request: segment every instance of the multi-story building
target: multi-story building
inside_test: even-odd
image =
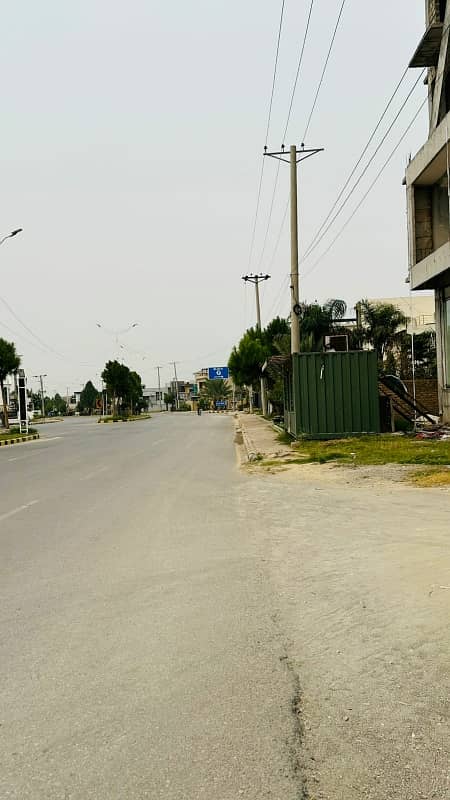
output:
[[[433,289],[435,293],[437,355],[438,366],[439,404],[444,422],[450,422],[450,194],[449,186],[450,162],[450,0],[426,0],[426,30],[410,63],[410,67],[427,69],[426,81],[429,101],[429,134],[426,143],[410,162],[406,171],[409,241],[409,278],[413,290]]]
[[[155,388],[151,387],[147,387],[143,389],[143,398],[147,405],[147,409],[149,410],[157,408],[165,408],[164,399],[164,394],[167,393],[168,389],[167,387]]]

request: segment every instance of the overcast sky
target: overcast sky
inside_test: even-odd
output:
[[[0,234],[20,226],[25,231],[0,247],[1,295],[28,330],[0,302],[0,335],[15,342],[29,376],[45,372],[48,392],[75,390],[91,377],[96,382],[106,360],[117,355],[112,330],[123,330],[136,321],[138,326],[119,337],[121,358],[140,373],[147,386],[156,385],[155,364],[163,365],[163,381],[173,377],[167,362],[178,360],[178,377],[189,378],[195,368],[226,363],[231,347],[254,320],[254,292],[240,279],[248,270],[271,272],[262,296],[263,323],[277,313],[288,314],[289,230],[286,224],[275,259],[273,253],[288,192],[289,166],[282,165],[265,251],[261,259],[277,163],[266,164],[253,258],[249,258],[281,3],[277,0],[160,0],[77,0],[76,4],[54,0],[24,0],[3,5],[0,63],[2,86]],[[380,0],[375,4],[347,1],[306,144],[325,148],[325,152],[304,164],[299,175],[300,247],[310,242],[355,163],[424,31],[424,0]],[[360,211],[321,263],[300,282],[303,300],[343,298],[351,305],[357,298],[405,295],[407,267],[405,201],[402,179],[407,155],[416,152],[426,138],[426,114],[424,110]],[[315,0],[286,146],[301,141],[341,0]],[[310,0],[287,0],[269,143],[274,150],[280,147]],[[390,136],[342,215],[301,270],[306,273],[331,242],[402,135],[426,95],[421,81]],[[411,70],[382,130],[389,124],[419,73]]]

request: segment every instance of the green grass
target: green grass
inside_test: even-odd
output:
[[[297,443],[293,449],[294,463],[323,463],[334,461],[344,464],[365,465],[400,464],[411,465],[450,465],[450,440],[420,440],[409,437],[398,437],[390,435],[381,435],[330,441],[304,441]]]
[[[0,440],[6,440],[14,438],[25,437],[27,434],[20,432],[19,428],[15,427],[8,430],[2,430],[0,433]],[[28,435],[37,433],[33,428],[29,428]]]
[[[285,431],[278,433],[276,439],[277,437],[277,441],[283,444],[289,445],[293,442],[293,438]]]

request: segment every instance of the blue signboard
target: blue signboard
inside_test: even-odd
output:
[[[216,408],[220,409],[226,407],[226,404],[224,400],[216,400],[215,403]]]
[[[229,378],[229,372],[228,367],[209,367],[208,370],[208,377],[210,380],[217,379],[224,379],[224,380]]]

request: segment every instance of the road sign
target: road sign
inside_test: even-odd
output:
[[[214,402],[216,403],[215,404],[216,408],[225,408],[226,406],[226,404],[224,400],[218,400]]]
[[[223,379],[225,380],[229,378],[229,372],[228,367],[209,367],[208,370],[208,377],[210,380],[219,379]]]

